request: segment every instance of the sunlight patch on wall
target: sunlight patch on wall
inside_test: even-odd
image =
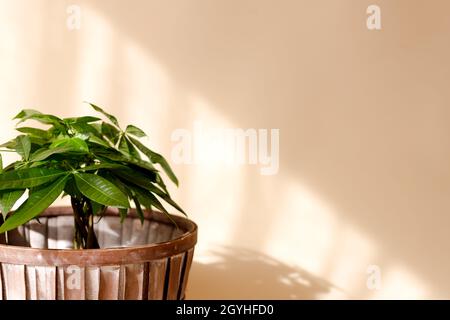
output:
[[[379,257],[377,247],[372,241],[365,236],[354,226],[341,222],[335,233],[334,246],[327,259],[328,263],[328,268],[324,274],[325,277],[340,287],[352,293],[361,292],[367,292],[366,284],[368,275],[367,270],[368,266],[378,263],[377,258]]]
[[[265,251],[277,258],[283,261],[288,261],[295,263],[316,274],[323,274],[328,268],[328,258],[332,253],[337,230],[339,223],[332,211],[320,198],[305,188],[295,183],[291,182],[283,186],[284,191],[284,195],[278,202],[277,219],[273,224],[270,232],[267,237]]]
[[[167,145],[169,139],[168,130],[170,115],[168,103],[170,88],[170,83],[166,74],[161,65],[136,45],[130,42],[125,42],[122,48],[123,52],[123,65],[121,68],[123,95],[127,99],[121,101],[121,109],[125,111],[123,121],[132,122],[146,131],[149,136],[150,145],[157,150],[161,150],[163,144]]]
[[[78,45],[79,50],[78,73],[76,80],[77,89],[75,90],[82,101],[87,101],[95,103],[108,103],[114,98],[113,86],[114,76],[112,72],[116,66],[116,60],[115,53],[117,51],[114,45],[117,40],[109,23],[103,18],[87,8],[83,6],[83,24],[80,30],[80,42]],[[80,107],[82,113],[92,113],[92,110],[86,105]]]
[[[0,143],[4,143],[18,134],[14,129],[16,123],[11,120],[17,112],[17,108],[22,108],[37,95],[36,89],[35,78],[38,67],[35,60],[40,57],[35,55],[30,56],[29,51],[40,52],[41,46],[40,39],[42,32],[42,17],[33,13],[40,10],[41,4],[27,1],[2,1],[0,13],[0,89],[0,108],[1,112],[0,123],[0,135],[1,139]],[[18,159],[17,155],[10,153],[3,153],[3,163],[6,165]]]
[[[182,192],[187,193],[186,200],[186,206],[191,213],[191,218],[198,222],[201,233],[197,251],[199,255],[210,246],[216,244],[228,244],[240,211],[241,204],[244,200],[243,179],[243,169],[239,166],[224,166],[216,164],[211,164],[203,163],[187,165],[190,170],[185,180]],[[203,99],[194,96],[189,100],[192,113],[191,117],[192,122],[198,120],[205,124],[210,128],[231,128],[232,124],[222,115],[215,111],[209,103]],[[213,140],[206,140],[201,145],[194,147],[199,154],[208,157],[208,154],[217,152],[215,144]]]
[[[89,6],[83,6],[83,25],[80,31],[81,34],[79,72],[77,79],[80,93],[78,95],[87,101],[100,104],[118,117],[124,126],[130,123],[137,125],[149,134],[150,145],[159,151],[161,147],[161,142],[168,141],[168,128],[170,115],[168,105],[170,89],[170,81],[162,65],[146,52],[141,47],[117,30],[113,26],[94,10],[90,10]],[[86,113],[92,113],[89,107],[84,105],[81,110]]]
[[[393,266],[389,268],[382,268],[387,270],[382,273],[383,275],[381,285],[381,290],[375,291],[369,297],[373,299],[428,299],[432,298],[429,291],[426,287],[425,283],[407,269],[401,266]]]
[[[397,262],[383,254],[375,243],[354,226],[342,219],[336,219],[340,216],[319,197],[297,183],[292,182],[280,187],[284,196],[278,203],[277,217],[267,241],[264,252],[284,262],[288,262],[301,267],[336,286],[332,291],[323,294],[320,298],[364,298],[371,297],[376,299],[411,298],[424,298],[427,292],[422,281],[406,267],[393,267]],[[380,288],[369,288],[368,280],[371,275],[367,273],[368,267],[373,265],[380,269]],[[345,292],[348,296],[341,294]]]

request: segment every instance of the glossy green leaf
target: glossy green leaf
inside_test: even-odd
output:
[[[128,125],[125,131],[128,134],[141,138],[146,136],[146,133],[141,129],[133,125]]]
[[[122,224],[126,218],[128,213],[128,209],[120,208],[119,209],[119,214],[121,221]]]
[[[132,188],[135,193],[137,198],[141,204],[149,210],[153,207],[154,207],[159,210],[166,214],[167,217],[171,220],[174,225],[178,227],[177,223],[172,218],[169,213],[157,198],[150,192],[148,192],[139,188]]]
[[[127,168],[124,166],[119,164],[109,163],[99,163],[101,164],[97,164],[83,167],[78,169],[80,171],[96,171],[100,169],[120,169]]]
[[[79,123],[77,124],[84,123],[89,123],[94,122],[102,120],[101,119],[97,117],[87,116],[82,116],[84,117],[79,117],[65,118],[62,120],[66,123],[71,125],[72,124]]]
[[[0,227],[0,233],[12,230],[36,217],[51,205],[62,193],[68,177],[67,175],[62,177],[50,184],[43,187],[32,190],[27,201],[14,212]]]
[[[104,178],[100,176],[92,174],[82,173],[75,173],[75,180],[78,188],[83,195],[92,200],[101,204],[108,206],[127,208],[129,207],[128,197],[120,191],[120,189],[110,182]]]
[[[131,138],[130,137],[131,142],[142,152],[148,157],[151,162],[159,164],[170,179],[174,184],[178,186],[179,183],[177,178],[170,166],[166,160],[163,156],[159,154],[154,152],[145,146],[139,141],[137,139]]]
[[[23,163],[20,161],[16,161],[12,163],[11,163],[4,168],[3,169],[2,173],[11,171],[12,169],[13,171],[17,164]]]
[[[109,148],[111,147],[109,143],[103,139],[100,138],[96,136],[92,136],[87,140],[90,142],[104,147]]]
[[[142,224],[143,224],[145,219],[143,211],[141,207],[141,205],[137,197],[133,197],[133,202],[135,203],[136,211],[137,214]]]
[[[183,214],[187,215],[183,209],[163,190],[162,190],[152,183],[152,181],[137,173],[132,170],[127,170],[121,169],[119,170],[115,170],[113,173],[122,179],[141,188],[151,192],[159,197]]]
[[[0,145],[0,148],[2,148],[15,149],[16,147],[16,139],[12,139],[14,140],[10,140]]]
[[[132,190],[135,192],[136,196],[142,204],[145,207],[150,210],[153,206],[154,207],[160,210],[165,213],[169,213],[167,211],[158,199],[151,193],[140,188],[136,187],[132,187]]]
[[[81,199],[83,195],[82,194],[78,189],[77,184],[76,186],[75,180],[73,176],[70,176],[67,181],[64,190],[64,192],[73,198],[80,199]]]
[[[54,141],[50,146],[49,149],[60,148],[64,148],[68,150],[67,152],[87,153],[89,152],[89,148],[85,141],[82,139],[75,137],[73,138],[66,138]]]
[[[125,137],[126,145],[127,145],[128,151],[130,155],[131,156],[139,160],[141,160],[141,156],[139,152],[135,146],[131,143],[129,139]]]
[[[101,159],[105,160],[106,161],[111,161],[126,163],[129,165],[134,165],[148,171],[155,172],[157,172],[156,168],[150,163],[139,159],[130,157],[130,156],[123,152],[124,153],[119,153],[115,151],[98,150],[97,148],[97,150],[93,150],[93,153]]]
[[[19,123],[23,122],[27,120],[35,120],[44,124],[59,126],[61,126],[63,121],[59,118],[55,116],[46,114],[42,114],[41,112],[35,110],[29,109],[25,109],[20,112],[14,119],[20,119]]]
[[[117,144],[117,143],[121,136],[120,131],[115,127],[108,123],[104,122],[101,125],[101,133],[109,140],[115,144]]]
[[[31,142],[29,137],[24,135],[21,135],[16,138],[16,152],[20,154],[24,159],[26,162],[29,158],[29,157],[31,149]]]
[[[28,134],[28,135],[43,139],[45,140],[49,138],[49,133],[48,131],[36,128],[28,127],[19,127],[21,128],[16,128],[16,130],[22,133]]]
[[[107,207],[103,205],[91,200],[92,211],[94,215],[98,215],[102,213],[102,211]]]
[[[65,174],[65,171],[60,170],[56,169],[36,168],[29,169],[25,169],[10,171],[0,174],[0,190],[15,189],[22,189],[35,187],[52,181]]]
[[[140,156],[139,152],[129,140],[127,137],[123,136],[122,135],[119,139],[119,143],[118,146],[120,151],[124,154],[129,157],[135,158],[139,160],[141,160],[141,156]]]
[[[46,159],[51,156],[55,154],[64,153],[68,151],[67,148],[55,148],[51,149],[45,148],[41,148],[32,154],[30,158],[30,162],[39,162]]]
[[[42,161],[55,154],[68,153],[86,154],[89,152],[89,148],[86,143],[86,142],[81,139],[77,138],[68,138],[55,141],[50,147],[42,148],[38,150],[31,155],[30,160],[32,162]]]
[[[48,143],[48,141],[44,139],[37,137],[33,136],[29,136],[31,143],[39,147],[41,147],[46,144]],[[33,153],[33,150],[32,151]]]
[[[125,167],[126,168],[122,168],[113,171],[113,174],[121,178],[126,181],[136,185],[142,188],[146,189],[150,188],[152,184],[152,180],[140,173]]]
[[[96,111],[102,114],[110,120],[115,126],[119,127],[119,125],[118,121],[116,117],[108,113],[101,108],[91,103],[88,104]]]
[[[160,175],[159,172],[156,176],[156,181],[155,183],[163,190],[168,194],[169,194],[169,192],[166,185],[165,185],[164,181]]]
[[[99,124],[101,123],[74,123],[70,125],[72,130],[80,134],[85,134],[89,136],[90,137],[94,136],[100,138],[101,138],[101,131],[96,128],[101,125]]]
[[[22,120],[27,118],[31,116],[38,115],[42,115],[42,113],[36,110],[30,109],[22,109],[13,119],[13,120],[17,119]]]
[[[6,216],[10,211],[14,205],[22,196],[25,192],[25,190],[2,190],[4,191],[0,191],[0,210],[3,216],[4,220],[6,219]]]

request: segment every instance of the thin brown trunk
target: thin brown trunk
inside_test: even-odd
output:
[[[71,198],[72,207],[74,215],[74,240],[73,238],[74,249],[98,249],[99,247],[98,241],[94,229],[94,217],[91,204],[89,200],[85,200],[81,201],[75,198]]]
[[[98,249],[100,248],[94,229],[94,215],[91,203],[90,201],[87,201],[87,215],[88,213],[87,221],[88,227],[87,244],[87,248],[90,249]]]

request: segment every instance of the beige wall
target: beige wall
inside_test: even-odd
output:
[[[257,166],[174,165],[182,184],[173,194],[200,226],[199,246],[190,284],[189,298],[450,298],[450,89],[450,5],[449,1],[387,0],[319,0],[188,0],[184,1],[112,0],[34,1],[0,0],[0,132],[3,141],[13,135],[12,117],[21,107],[33,107],[67,116],[90,112],[81,101],[88,100],[104,106],[127,122],[142,126],[151,134],[148,143],[169,156],[174,145],[170,134],[177,128],[191,129],[197,119],[212,128],[280,128],[280,169],[278,175],[262,176]],[[382,14],[382,31],[368,31],[366,27],[366,7],[371,4],[380,5]],[[79,5],[82,10],[81,29],[70,31],[66,26],[68,4]],[[366,283],[373,265],[381,268],[381,290],[369,290]]]

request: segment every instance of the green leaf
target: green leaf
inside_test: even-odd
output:
[[[44,124],[58,126],[56,127],[61,127],[62,125],[62,120],[59,118],[55,116],[46,114],[42,114],[41,112],[35,110],[29,109],[25,109],[20,112],[14,119],[20,119],[19,123],[21,123],[27,120],[35,120],[40,122]]]
[[[73,138],[66,138],[54,141],[50,146],[49,149],[58,148],[64,148],[68,150],[68,152],[84,153],[88,153],[89,152],[89,148],[85,141],[82,139],[75,137]]]
[[[1,153],[0,155],[0,173],[4,172],[3,171],[3,159]]]
[[[102,121],[101,128],[101,133],[112,142],[115,144],[117,143],[121,135],[120,131],[115,127],[110,124],[103,122]]]
[[[15,149],[16,147],[16,139],[12,139],[14,140],[10,140],[0,145],[1,148]]]
[[[69,151],[65,148],[61,148],[63,147],[59,148],[50,149],[46,148],[42,148],[33,153],[30,159],[30,162],[39,162],[46,159],[51,156],[55,154],[63,153]]]
[[[80,199],[82,198],[82,194],[81,193],[78,189],[74,179],[71,175],[66,183],[64,190],[65,193],[74,198]]]
[[[156,184],[161,187],[164,191],[165,192],[168,194],[169,194],[169,192],[162,178],[158,172],[156,175]]]
[[[167,210],[164,207],[161,203],[153,194],[138,187],[132,187],[132,189],[135,193],[138,199],[147,209],[151,210],[152,206],[162,211],[163,212],[168,214]]]
[[[135,159],[141,160],[141,156],[140,156],[139,152],[129,140],[129,139],[124,136],[121,136],[119,139],[119,151],[120,151],[128,156],[132,158],[137,158]]]
[[[108,142],[96,136],[93,136],[89,137],[88,141],[92,143],[97,144],[104,147],[109,148],[111,147]]]
[[[84,123],[89,123],[98,121],[102,120],[100,118],[89,116],[82,116],[84,117],[79,117],[65,118],[62,120],[66,123],[71,125],[72,124],[79,123],[77,124]]]
[[[29,136],[31,143],[37,146],[39,146],[39,147],[44,145],[48,143],[48,141],[34,136]]]
[[[132,138],[130,138],[131,142],[141,151],[148,157],[151,162],[159,164],[170,179],[174,184],[178,186],[179,183],[177,178],[170,166],[166,160],[163,156],[159,154],[154,152],[145,146],[140,142],[136,139]]]
[[[20,206],[18,210],[13,213],[11,217],[6,220],[0,227],[0,233],[12,230],[21,225],[36,217],[46,209],[61,195],[68,177],[68,175],[65,175],[52,183],[43,187],[32,190],[29,197],[25,203]]]
[[[48,131],[36,128],[28,127],[19,127],[21,128],[16,128],[16,130],[22,133],[28,134],[28,135],[32,136],[46,140],[49,138],[49,134]]]
[[[25,192],[25,190],[3,190],[5,191],[0,191],[0,210],[3,216],[4,220],[6,220],[6,217],[14,205]]]
[[[133,125],[128,125],[125,131],[127,133],[134,136],[141,138],[147,136],[145,132],[141,129]]]
[[[119,209],[119,214],[121,221],[122,224],[126,218],[128,213],[128,209],[120,208]]]
[[[113,171],[114,175],[116,175],[126,181],[134,184],[145,189],[146,189],[150,188],[152,184],[152,180],[150,178],[143,174],[139,172],[137,172],[126,167]]]
[[[98,164],[87,166],[78,169],[76,170],[83,171],[96,171],[100,169],[118,169],[127,168],[124,166],[119,164],[109,163],[101,163],[99,164]]]
[[[156,168],[150,163],[139,159],[133,158],[128,155],[124,153],[119,153],[114,150],[101,150],[97,149],[92,151],[96,156],[102,160],[107,161],[113,161],[126,163],[129,165],[134,165],[147,171],[153,172],[157,172]]]
[[[22,189],[35,187],[54,180],[63,175],[65,171],[55,169],[37,168],[33,168],[29,169],[16,170],[7,172],[0,174],[0,190],[15,189]]]
[[[31,116],[38,115],[42,115],[42,113],[36,110],[30,109],[22,109],[13,119],[13,120],[18,119],[22,120]]]
[[[127,146],[126,141],[123,135],[122,134],[119,138],[118,144],[118,148],[121,153],[124,154],[128,156],[130,156],[129,150],[128,148],[128,144]]]
[[[45,147],[40,149],[33,153],[30,159],[30,162],[35,162],[44,160],[51,156],[55,154],[67,153],[86,154],[89,152],[89,148],[86,143],[86,142],[81,139],[77,138],[66,138],[59,140],[55,141],[51,146],[47,148]]]
[[[99,215],[97,214],[102,213],[102,211],[107,207],[103,205],[91,200],[92,211],[94,215]]]
[[[3,169],[2,173],[11,171],[12,170],[18,165],[22,163],[21,161],[16,161],[12,163],[11,163],[7,166],[4,168]]]
[[[101,138],[101,131],[97,129],[97,126],[100,126],[100,123],[74,123],[70,125],[71,127],[76,133],[85,134],[89,135],[90,137],[95,136],[99,138]]]
[[[23,157],[25,161],[28,161],[31,149],[31,142],[29,137],[24,135],[21,135],[16,138],[16,151]]]
[[[163,190],[154,185],[150,180],[139,174],[131,170],[122,169],[113,171],[113,173],[116,175],[122,180],[140,187],[155,194],[183,214],[187,215],[185,211]]]
[[[134,201],[136,207],[136,211],[141,222],[141,224],[143,224],[145,219],[144,214],[142,210],[141,205],[137,197],[133,197],[133,201]]]
[[[88,103],[94,110],[102,114],[108,118],[115,126],[120,127],[118,121],[116,117],[108,113],[101,108],[91,103]]]
[[[152,206],[156,208],[166,214],[166,215],[172,222],[178,228],[177,224],[170,215],[169,213],[160,202],[151,192],[147,192],[137,187],[138,188],[132,188],[135,193],[137,198],[141,204],[149,210],[151,210]]]
[[[128,148],[129,154],[137,159],[141,160],[141,156],[139,152],[136,148],[130,141],[129,139],[125,137],[126,144]]]
[[[96,135],[101,135],[101,125],[103,124],[99,123],[92,123],[87,126],[91,127],[95,131]]]
[[[124,194],[113,184],[104,178],[97,175],[84,173],[75,173],[75,180],[78,188],[83,195],[94,201],[104,205],[109,206],[125,208],[129,208],[128,197]]]

